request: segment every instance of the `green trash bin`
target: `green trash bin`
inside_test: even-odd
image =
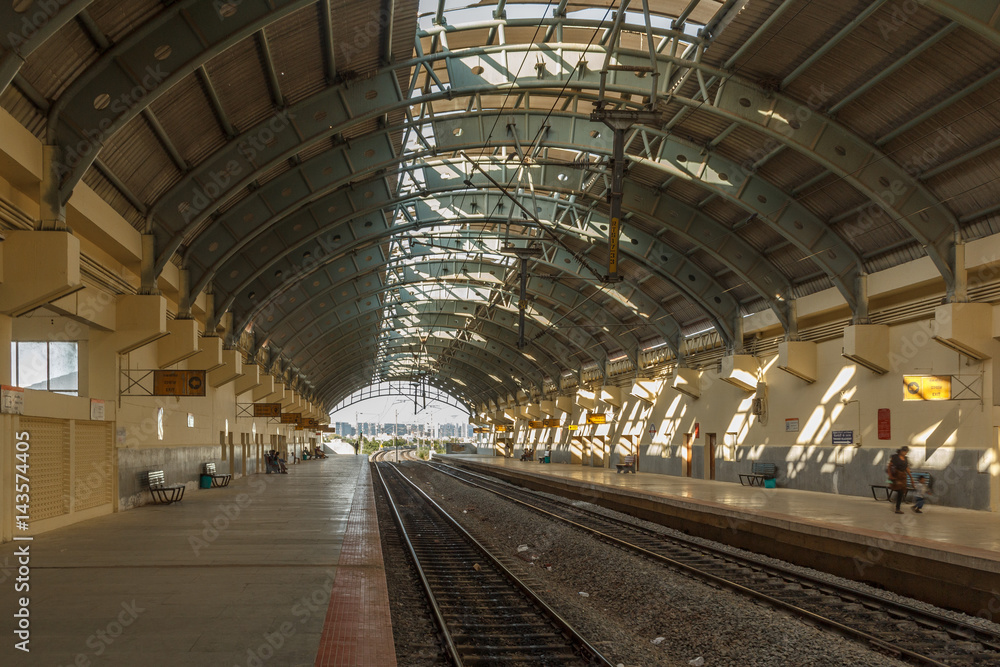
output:
[[[776,480],[772,478],[773,479],[765,479],[764,482],[764,487],[767,488],[776,488]]]
[[[200,488],[205,489],[211,488],[212,484],[212,476],[204,474],[200,475]]]

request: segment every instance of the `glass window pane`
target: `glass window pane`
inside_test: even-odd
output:
[[[17,384],[22,387],[31,389],[46,390],[48,374],[47,361],[47,344],[43,342],[18,342],[18,371]]]
[[[66,391],[74,391],[78,389],[78,350],[76,342],[51,342],[49,346],[49,381],[51,390]]]
[[[11,342],[11,365],[12,381],[15,386],[19,386],[17,378],[17,342]]]

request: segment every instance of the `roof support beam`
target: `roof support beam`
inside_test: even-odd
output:
[[[196,69],[198,78],[208,98],[214,114],[224,132],[229,139],[235,138],[238,134],[236,129],[229,120],[207,71],[203,65]]]
[[[143,116],[149,125],[152,131],[180,172],[184,173],[188,171],[190,167],[170,140],[166,132],[150,108],[143,109]]]
[[[273,103],[276,108],[283,109],[286,105],[281,89],[277,72],[274,66],[272,57],[270,51],[265,29],[261,29],[256,35],[257,40],[262,56],[264,66]]]
[[[335,52],[335,47],[333,37],[331,0],[320,0],[318,7],[321,15],[323,59],[326,79],[328,83],[333,83],[337,78],[337,70]]]
[[[785,89],[799,76],[838,44],[888,0],[874,0],[867,8],[860,13],[825,43],[813,52],[789,74],[783,79],[780,85],[781,89]]]

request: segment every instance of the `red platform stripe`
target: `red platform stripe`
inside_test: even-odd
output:
[[[388,594],[371,478],[369,467],[364,465],[353,499],[328,609],[315,663],[316,667],[393,667],[397,665],[395,656]]]

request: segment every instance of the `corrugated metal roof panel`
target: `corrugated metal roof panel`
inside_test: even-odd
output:
[[[908,52],[949,22],[948,20],[919,4],[907,5],[904,10],[898,2],[887,2],[860,24],[818,61],[814,63],[792,82],[786,92],[821,109],[831,105],[893,63],[906,56]],[[788,66],[781,68],[783,76],[793,69]],[[847,16],[853,19],[859,7]],[[799,22],[790,25],[790,30],[794,30]],[[811,7],[802,14],[812,13]],[[795,60],[794,67],[801,61]]]
[[[867,202],[865,197],[841,177],[831,174],[797,197],[797,201],[807,208],[812,214],[825,221]]]
[[[176,149],[187,162],[195,166],[225,144],[226,138],[217,121],[213,111],[196,76],[192,75],[187,77],[160,97],[151,105],[151,109],[162,126]]]
[[[96,61],[99,55],[91,40],[76,21],[70,21],[59,30],[54,37],[47,40],[30,55],[20,70],[20,74],[47,99],[55,99],[88,67]]]
[[[320,28],[320,19],[318,13],[322,4],[308,6],[269,26],[265,30],[268,40],[269,49],[281,91],[288,104],[293,104],[324,88],[326,84]]]
[[[837,118],[864,137],[877,138],[919,114],[925,109],[967,86],[995,68],[1000,56],[1000,51],[970,31],[959,29],[940,40],[934,47],[925,51],[840,111]],[[919,136],[912,130],[902,136]]]
[[[245,131],[264,120],[274,112],[266,76],[260,55],[256,39],[250,36],[209,61],[205,66],[221,104],[229,120],[239,132]]]
[[[158,140],[144,117],[140,115],[125,125],[122,129],[107,140],[101,153],[101,158],[110,170],[143,202],[151,202],[182,176]]]
[[[943,201],[947,202],[947,205],[959,218],[994,205],[998,202],[997,187],[985,187],[1000,180],[1000,165],[995,158],[995,151],[965,162],[960,169],[954,169],[934,177],[927,182],[933,193]]]
[[[46,120],[43,114],[17,88],[16,83],[7,87],[0,95],[0,107],[8,111],[13,118],[38,138],[42,140],[46,124]]]
[[[129,0],[125,3],[121,0],[96,0],[87,7],[87,11],[98,27],[111,43],[119,42],[163,9],[164,3],[160,0]]]

